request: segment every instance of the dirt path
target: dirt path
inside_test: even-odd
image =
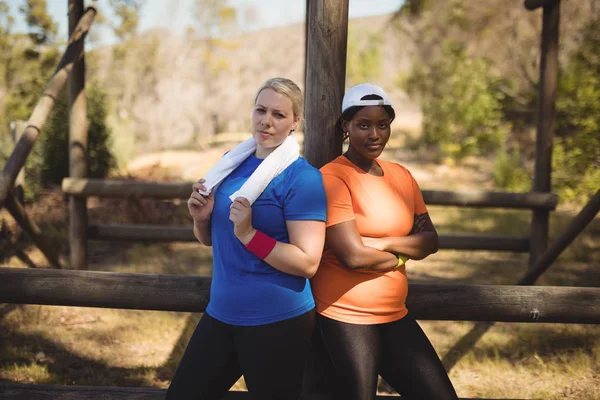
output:
[[[485,160],[478,160],[468,161],[459,166],[453,166],[433,163],[408,150],[400,149],[388,149],[381,155],[382,159],[400,163],[409,169],[422,188],[433,190],[493,190],[493,185],[491,177],[491,163]],[[146,154],[131,161],[127,166],[128,172],[142,179],[143,171],[154,168],[159,169],[173,178],[185,181],[195,181],[204,175],[224,153],[234,147],[234,144],[227,144],[201,151],[188,150],[184,151],[166,151]]]

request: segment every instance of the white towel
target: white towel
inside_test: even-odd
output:
[[[293,132],[287,137],[285,141],[266,157],[239,190],[230,196],[230,200],[233,201],[238,197],[243,197],[247,199],[251,205],[255,202],[272,180],[282,172],[299,157],[299,145]],[[199,189],[200,194],[207,195],[214,189],[234,170],[256,150],[256,143],[253,137],[241,143],[219,160],[207,173],[204,178],[205,179],[204,186],[208,189],[204,192]]]

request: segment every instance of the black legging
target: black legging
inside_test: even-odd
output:
[[[296,400],[300,394],[305,363],[315,323],[315,311],[311,310],[303,315],[275,323],[257,326],[234,326],[219,321],[204,313],[183,355],[165,399],[176,400],[215,400],[223,398],[232,385],[243,375],[251,398],[263,400]]]
[[[310,391],[330,391],[334,399],[345,400],[375,400],[378,374],[400,394],[403,399],[412,400],[417,399],[436,400],[457,399],[456,393],[440,360],[428,339],[416,321],[409,315],[394,322],[372,325],[360,325],[341,322],[318,315],[313,347],[316,357],[308,368],[320,370],[308,373],[309,386],[313,385]],[[319,389],[315,390],[315,385],[322,385]]]

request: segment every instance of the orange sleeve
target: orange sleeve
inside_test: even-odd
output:
[[[351,196],[349,189],[342,179],[336,176],[327,174],[323,174],[323,182],[325,189],[327,200],[327,220],[326,225],[327,227],[355,219]]]
[[[418,184],[410,172],[407,170],[408,173],[412,182],[412,187],[414,199],[414,214],[423,214],[428,212],[428,211],[424,202],[423,196]]]

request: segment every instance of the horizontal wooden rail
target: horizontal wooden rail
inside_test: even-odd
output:
[[[145,388],[115,387],[79,386],[37,385],[9,384],[0,384],[0,400],[47,400],[66,399],[89,400],[165,400],[166,389]],[[230,391],[223,400],[249,400],[249,396],[247,392],[241,391]],[[381,395],[376,397],[379,400],[402,400],[402,397],[394,396]],[[326,400],[319,396],[315,396],[307,397],[303,396],[302,400]],[[474,399],[461,399],[459,400],[476,400]],[[492,399],[477,399],[480,400],[494,400]]]
[[[439,235],[439,245],[440,249],[468,250],[473,251],[477,250],[496,251],[525,252],[529,252],[529,238],[523,237],[496,236],[486,235],[476,236],[470,235]]]
[[[506,208],[521,209],[539,209],[554,210],[558,203],[558,196],[554,193],[529,192],[525,193],[499,192],[473,191],[441,191],[423,190],[422,193],[426,204],[433,205],[471,207]]]
[[[162,225],[107,225],[104,224],[100,225],[92,225],[87,228],[88,239],[103,240],[134,241],[163,242],[195,242],[199,241],[195,237],[191,226],[187,227]]]
[[[113,180],[65,178],[62,183],[62,189],[65,194],[77,196],[89,196],[127,198],[132,196],[158,198],[163,199],[180,198],[184,199],[190,197],[192,182],[176,183],[143,182],[127,180]],[[423,190],[424,201],[429,205],[459,206],[468,207],[490,207],[524,209],[545,209],[552,210],[556,208],[558,201],[557,195],[553,193],[539,193],[535,192],[521,193],[473,191],[462,191],[460,192]]]
[[[107,225],[89,225],[87,233],[89,239],[98,240],[135,241],[160,242],[197,242],[191,227],[160,225]],[[440,249],[473,250],[525,252],[529,251],[529,238],[524,238],[501,236],[479,236],[457,235],[440,235]]]
[[[66,194],[77,196],[87,196],[122,198],[135,197],[144,197],[160,199],[172,199],[177,198],[184,199],[189,197],[192,191],[192,182],[178,183],[143,182],[128,180],[92,179],[65,178],[62,182],[62,191]]]
[[[33,304],[170,311],[203,312],[208,302],[211,278],[192,276],[137,274],[65,270],[12,268],[0,268],[0,303]],[[451,285],[411,284],[407,304],[414,317],[423,320],[447,320],[525,322],[586,323],[600,323],[600,288],[552,287],[489,285]]]

